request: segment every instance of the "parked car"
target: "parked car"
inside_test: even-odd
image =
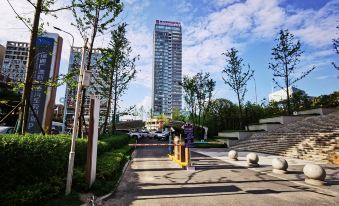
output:
[[[14,133],[14,127],[4,126],[0,126],[0,134],[10,134]]]
[[[163,131],[165,132],[156,132],[156,136],[153,138],[158,139],[158,141],[168,141],[170,134],[168,131]]]
[[[148,137],[150,139],[152,139],[156,137],[157,133],[156,131],[151,131],[153,132],[149,132]],[[160,131],[159,133],[161,133]]]
[[[136,140],[140,140],[142,137],[142,133],[138,132],[130,132],[127,134],[131,137],[136,138]]]
[[[143,138],[149,137],[150,132],[146,131],[141,131],[140,134]]]

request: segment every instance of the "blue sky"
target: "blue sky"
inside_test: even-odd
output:
[[[280,29],[289,29],[302,44],[305,52],[299,65],[301,72],[314,65],[318,68],[309,75],[295,85],[313,96],[330,93],[339,89],[338,71],[332,67],[331,62],[339,62],[339,55],[335,54],[331,40],[339,36],[339,30],[335,28],[339,23],[339,0],[245,0],[156,0],[121,0],[125,5],[125,10],[119,20],[128,22],[128,37],[130,41],[135,55],[140,54],[140,60],[137,64],[138,74],[120,103],[122,108],[134,105],[149,107],[151,102],[152,42],[152,35],[154,24],[156,19],[182,22],[183,30],[183,75],[192,75],[200,71],[210,72],[217,83],[214,98],[222,97],[235,101],[235,95],[222,81],[221,74],[225,61],[221,54],[232,47],[237,48],[245,63],[251,65],[255,72],[258,99],[267,98],[273,87],[272,74],[268,67],[272,47],[277,34]],[[5,1],[0,1],[0,11],[4,19],[0,23],[1,32],[0,37],[0,44],[4,44],[8,40],[29,41],[29,33],[15,17]],[[74,20],[70,12],[61,12],[58,19],[50,17],[42,17],[52,25],[61,27],[75,34],[76,40],[76,45],[82,45],[82,40],[75,29],[68,23]],[[59,34],[65,39],[63,47],[62,63],[60,69],[62,73],[66,73],[68,64],[70,38],[64,34]],[[29,6],[20,0],[12,0],[20,12],[27,16],[32,15],[29,11]],[[248,87],[247,100],[255,101],[254,81],[250,81]],[[99,37],[95,43],[96,48],[104,46],[108,39],[108,34]],[[64,87],[59,87],[57,99],[61,98],[64,94]],[[50,27],[46,28],[51,32],[56,32]]]

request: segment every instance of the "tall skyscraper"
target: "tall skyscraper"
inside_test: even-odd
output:
[[[176,22],[156,20],[153,38],[153,52],[154,60],[153,58],[152,85],[152,105],[153,115],[158,115],[163,114],[170,117],[174,108],[182,109],[182,87],[178,84],[182,79],[182,30],[180,22]]]

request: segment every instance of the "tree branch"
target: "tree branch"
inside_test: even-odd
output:
[[[36,5],[30,0],[26,0],[35,8],[36,8]]]
[[[11,3],[10,4],[9,0],[6,0],[15,14],[16,14],[17,18],[22,21],[29,30],[32,31],[32,28],[28,26],[30,25],[27,25],[27,24],[23,19],[15,10]]]
[[[50,12],[48,13],[55,12],[63,10],[67,10],[73,8],[73,6],[65,6],[67,7],[63,7],[56,9],[51,9],[53,10],[49,9],[43,9],[42,12],[48,12],[46,13]]]

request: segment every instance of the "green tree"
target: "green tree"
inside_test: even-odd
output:
[[[321,95],[317,97],[314,97],[311,102],[311,107],[314,108],[323,108],[338,107],[339,105],[339,91],[336,91],[331,94],[325,95]]]
[[[9,113],[10,112],[11,112],[20,101],[20,93],[16,91],[13,91],[13,88],[4,82],[0,82],[0,124],[4,123],[11,126],[15,125],[16,120],[18,115],[16,111],[14,111],[10,114],[11,115],[6,117]],[[5,120],[4,117],[5,117],[7,118]]]
[[[186,121],[186,117],[180,110],[180,109],[175,107],[174,109],[173,107],[172,114],[172,120],[181,121],[185,122]]]
[[[333,46],[337,54],[339,54],[339,37],[335,38],[337,39],[333,39]],[[335,69],[339,70],[339,66],[337,66],[333,61],[332,64],[333,65]],[[339,26],[335,27],[339,30]]]
[[[25,81],[23,84],[23,91],[21,99],[21,106],[19,118],[19,124],[15,131],[25,134],[28,120],[28,116],[30,108],[30,98],[31,92],[33,85],[33,75],[35,66],[36,48],[36,44],[38,35],[42,33],[43,23],[41,25],[41,14],[47,15],[51,15],[57,18],[55,12],[71,8],[71,6],[67,6],[60,8],[52,8],[58,0],[37,0],[35,3],[30,0],[26,0],[34,9],[34,13],[33,22],[31,19],[27,19],[21,16],[17,13],[12,5],[9,0],[6,0],[16,15],[17,18],[24,23],[27,28],[31,31],[31,35],[29,44],[28,61],[26,74]]]
[[[104,121],[102,130],[105,134],[107,130],[108,120],[111,113],[111,107],[112,103],[113,91],[115,75],[120,57],[121,57],[120,50],[122,50],[123,45],[122,38],[124,28],[120,25],[117,30],[111,32],[111,40],[109,43],[107,48],[101,50],[102,57],[98,61],[98,65],[97,63],[99,73],[98,74],[98,78],[95,78],[95,82],[101,87],[95,88],[96,92],[100,94],[105,99],[107,99],[106,106],[106,110],[104,113]]]
[[[298,68],[297,66],[300,61],[300,57],[303,52],[301,48],[301,44],[299,40],[295,41],[294,35],[287,30],[280,30],[279,36],[276,40],[278,45],[272,48],[272,54],[271,61],[268,68],[273,71],[273,80],[276,85],[280,88],[285,90],[287,96],[286,107],[288,114],[292,115],[292,110],[291,105],[289,89],[293,85],[300,80],[306,77],[309,73],[315,69],[315,66],[301,73],[301,75],[297,77]],[[283,83],[282,84],[275,78],[281,78]]]
[[[139,56],[135,57],[130,57],[132,50],[126,38],[126,43],[123,54],[121,57],[120,62],[117,67],[115,74],[113,90],[114,95],[113,110],[113,114],[112,131],[115,132],[116,128],[116,120],[115,116],[117,115],[118,103],[119,98],[127,91],[129,84],[136,76],[137,70],[136,72],[135,63],[139,58]]]
[[[190,117],[194,124],[196,123],[199,125],[204,124],[205,116],[206,112],[209,108],[213,92],[215,88],[215,81],[211,78],[209,73],[198,72],[195,76],[191,77],[185,76],[182,82],[178,84],[183,87],[185,94],[184,99],[186,103],[190,109]]]
[[[245,70],[245,65],[243,64],[243,60],[242,58],[238,56],[238,52],[235,48],[231,48],[231,50],[229,50],[225,53],[223,53],[226,59],[226,65],[222,71],[225,75],[225,77],[223,77],[224,82],[236,93],[238,102],[240,126],[242,127],[242,121],[243,115],[242,108],[242,104],[244,100],[245,95],[247,91],[247,83],[252,76],[253,76],[254,70],[251,69],[249,65],[248,66],[247,70]]]
[[[196,96],[198,107],[198,124],[200,125],[204,124],[206,110],[209,108],[212,96],[212,92],[214,91],[215,86],[215,82],[214,80],[210,78],[210,74],[208,73],[204,73],[200,72],[195,75],[196,83]]]
[[[108,118],[111,113],[111,111],[113,108],[112,126],[113,132],[115,129],[117,110],[118,99],[127,89],[130,82],[134,79],[136,74],[135,63],[138,57],[131,58],[131,54],[132,50],[126,37],[126,28],[127,24],[124,23],[119,25],[117,29],[111,32],[111,39],[107,49],[101,49],[102,55],[101,59],[98,62],[99,71],[98,76],[94,81],[101,86],[95,90],[103,97],[108,100],[107,103],[103,128],[104,133],[107,127],[108,122]],[[113,107],[111,109],[112,102],[113,98]]]
[[[311,109],[311,102],[310,97],[309,97],[304,93],[299,91],[294,93],[293,92],[291,99],[291,106],[294,112],[295,111],[300,111],[304,110]]]
[[[196,104],[197,106],[196,100],[197,102],[196,93],[196,77],[194,77],[184,76],[183,81],[178,84],[181,85],[183,89],[185,94],[184,97],[184,101],[186,102],[188,109],[189,107],[190,118],[189,118],[193,123],[193,124],[195,123],[196,111]]]
[[[72,9],[73,15],[75,19],[75,23],[72,23],[78,30],[83,39],[89,39],[89,46],[88,50],[86,66],[86,70],[91,70],[92,64],[91,65],[94,43],[98,33],[102,34],[106,31],[115,26],[115,21],[118,16],[122,11],[123,5],[115,0],[72,0]],[[82,117],[84,111],[83,107],[85,100],[86,89],[83,89],[82,96],[82,103],[80,111],[80,117]],[[79,129],[82,128],[80,120],[79,122]]]

